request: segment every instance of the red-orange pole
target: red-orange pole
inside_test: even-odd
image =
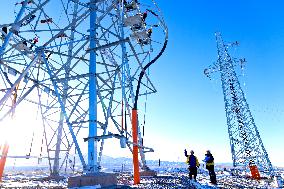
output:
[[[138,155],[138,131],[137,133],[138,127],[138,123],[137,119],[138,119],[137,109],[132,109],[132,129],[133,147],[133,159],[134,177],[134,184],[139,184],[140,182],[139,164]]]
[[[255,179],[259,180],[260,178],[260,174],[258,170],[258,167],[255,165],[250,165],[249,167],[251,172],[252,178]]]
[[[7,156],[9,148],[9,146],[7,142],[6,142],[3,147],[2,156],[0,160],[0,182],[2,182],[2,178],[5,166]]]

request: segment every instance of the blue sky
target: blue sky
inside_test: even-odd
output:
[[[241,81],[248,102],[266,149],[273,164],[284,166],[283,156],[284,110],[284,89],[282,84],[284,80],[283,72],[284,68],[284,14],[283,10],[284,2],[280,1],[259,1],[253,0],[249,1],[243,0],[234,1],[220,0],[213,1],[209,0],[202,0],[198,1],[188,0],[173,1],[169,0],[157,0],[158,5],[162,11],[169,30],[169,41],[168,46],[164,54],[151,68],[151,78],[159,93],[149,96],[148,100],[145,133],[145,144],[154,148],[155,152],[146,156],[147,159],[157,159],[175,161],[184,161],[183,152],[185,148],[194,150],[199,159],[203,159],[204,151],[210,148],[217,162],[231,162],[231,156],[226,121],[222,90],[220,80],[219,73],[214,73],[212,81],[205,77],[202,71],[217,59],[217,52],[214,32],[218,31],[222,32],[225,41],[240,41],[240,46],[232,53],[237,57],[245,57],[247,61],[245,69],[245,74]],[[0,17],[0,23],[5,23],[12,19],[9,15],[13,15],[12,8],[3,8],[3,2],[0,9],[4,11]]]
[[[158,1],[158,4],[163,12],[169,29],[169,45],[162,57],[152,68],[152,78],[159,92],[148,99],[148,123],[145,134],[157,137],[163,141],[155,142],[156,152],[161,159],[178,159],[183,158],[183,148],[195,150],[197,155],[202,159],[206,149],[210,149],[216,157],[216,162],[231,162],[229,139],[227,129],[223,96],[219,73],[213,74],[213,82],[203,75],[203,70],[217,59],[217,52],[214,32],[220,31],[225,41],[239,41],[240,45],[232,54],[237,57],[245,57],[247,62],[241,82],[253,115],[266,149],[273,164],[284,166],[283,156],[284,110],[284,105],[283,101],[284,91],[282,84],[284,80],[283,70],[284,66],[284,32],[283,13],[284,1],[247,1],[243,0],[237,1],[227,1],[223,0],[215,1],[205,0],[200,1],[184,0],[180,1]]]

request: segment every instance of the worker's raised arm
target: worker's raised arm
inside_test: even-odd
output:
[[[184,155],[187,157],[188,156],[186,148],[184,151]]]

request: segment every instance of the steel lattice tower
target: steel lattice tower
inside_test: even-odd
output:
[[[154,0],[144,0],[139,3],[135,1],[111,0],[62,0],[58,1],[44,0],[24,0],[15,3],[15,20],[0,25],[0,125],[2,130],[10,118],[10,114],[20,114],[19,108],[24,106],[35,105],[42,123],[37,125],[39,132],[35,134],[37,141],[32,137],[33,144],[41,142],[41,148],[27,154],[26,159],[33,157],[46,162],[49,166],[51,176],[57,176],[71,166],[75,166],[77,160],[85,173],[90,174],[100,171],[102,158],[105,147],[106,139],[118,139],[122,148],[127,148],[132,154],[134,146],[139,148],[140,159],[140,168],[147,169],[145,153],[154,150],[143,145],[144,124],[137,124],[143,120],[142,110],[137,118],[136,134],[138,139],[134,141],[133,133],[130,127],[132,122],[131,111],[139,95],[139,108],[149,94],[155,93],[156,89],[150,78],[147,68],[159,59],[167,46],[168,32],[161,12]],[[21,127],[29,127],[29,123],[22,123]],[[138,93],[134,94],[139,85]]]
[[[220,71],[221,75],[221,80],[224,97],[225,107],[227,120],[228,130],[230,141],[233,165],[237,171],[239,169],[248,171],[252,166],[257,167],[259,171],[268,173],[269,175],[273,175],[273,168],[268,156],[267,152],[265,149],[258,130],[253,117],[250,110],[243,91],[239,82],[236,72],[234,68],[234,61],[227,50],[230,45],[226,45],[223,40],[221,34],[217,31],[216,37],[218,56],[217,64],[210,68],[204,70],[204,73],[207,74],[214,71]],[[251,170],[251,171],[253,175],[253,171]]]

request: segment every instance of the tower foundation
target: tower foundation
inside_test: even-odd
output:
[[[108,187],[112,186],[117,185],[117,178],[115,174],[109,173],[94,173],[96,174],[89,175],[85,175],[72,177],[68,178],[68,188],[76,187],[91,186],[95,186]]]

